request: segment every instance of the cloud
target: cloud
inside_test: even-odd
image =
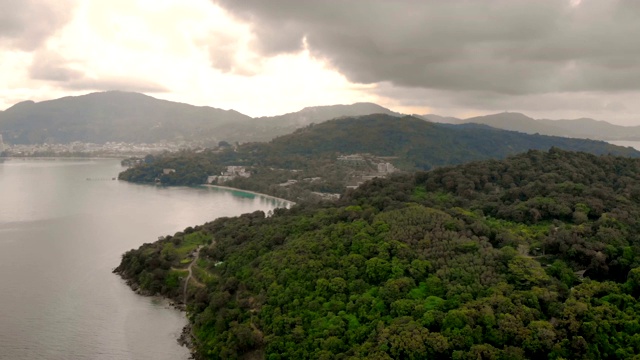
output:
[[[640,32],[640,2],[633,0],[585,0],[581,1],[559,0],[537,1],[513,0],[421,0],[354,0],[350,1],[334,0],[313,1],[309,0],[245,0],[213,0],[238,18],[252,24],[258,51],[267,56],[300,51],[305,41],[311,54],[325,60],[352,81],[360,83],[387,82],[396,86],[460,92],[490,92],[508,97],[530,94],[595,91],[622,92],[640,90],[640,63],[635,60],[640,57],[640,44],[634,36]]]
[[[0,0],[0,36],[0,46],[18,49],[28,51],[34,50],[41,46],[47,39],[66,24],[71,18],[76,4],[74,0]]]
[[[195,41],[197,45],[206,49],[211,66],[216,69],[226,73],[249,76],[255,75],[260,65],[260,58],[248,52],[246,41],[243,37],[220,30],[216,29],[206,37]]]
[[[613,102],[608,102],[604,105],[604,109],[609,111],[616,112],[621,112],[626,111],[628,110],[627,106],[623,103],[616,101],[611,101]]]
[[[81,78],[84,76],[82,72],[71,68],[71,63],[55,52],[42,50],[35,53],[31,66],[29,68],[29,74],[30,78],[35,80],[58,81],[67,81]]]
[[[377,102],[386,103],[392,103],[396,108],[404,108],[413,109],[407,112],[422,114],[429,113],[464,118],[506,111],[515,112],[522,112],[531,117],[555,119],[563,118],[567,119],[585,117],[590,117],[624,125],[637,124],[639,108],[636,99],[640,96],[639,92],[618,93],[596,92],[561,92],[505,96],[501,94],[479,91],[470,91],[462,92],[443,90],[426,89],[394,86],[386,81],[377,85],[372,91],[378,98]]]
[[[221,33],[212,34],[211,44],[209,47],[209,57],[213,67],[226,72],[231,72],[233,69],[236,62],[235,56],[238,46],[236,39],[232,35]]]
[[[116,90],[133,92],[154,93],[161,93],[170,91],[166,87],[154,82],[142,79],[113,77],[103,77],[99,79],[86,77],[84,78],[65,82],[60,84],[61,87],[67,90],[74,90],[103,91]]]
[[[28,70],[29,75],[32,80],[41,80],[49,82],[54,82],[56,87],[67,90],[77,91],[84,90],[94,91],[115,90],[158,93],[167,92],[167,88],[155,82],[139,78],[118,76],[102,76],[98,78],[90,76],[79,70],[73,69],[74,63],[66,59],[56,52],[48,50],[41,50],[34,53],[32,63]],[[86,68],[86,64],[77,64],[80,66],[84,65]]]

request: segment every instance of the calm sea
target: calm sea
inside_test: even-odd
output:
[[[212,188],[164,188],[109,180],[122,170],[118,160],[11,160],[0,161],[0,359],[188,359],[188,351],[177,344],[176,340],[186,322],[184,314],[171,308],[162,300],[136,295],[111,270],[118,265],[122,253],[146,242],[153,242],[161,235],[172,234],[189,226],[206,222],[222,216],[232,216],[260,209],[267,211],[283,204],[267,198]]]

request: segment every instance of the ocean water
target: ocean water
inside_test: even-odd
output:
[[[0,162],[0,359],[188,359],[189,353],[175,341],[186,323],[184,314],[170,307],[161,299],[136,295],[118,276],[111,273],[125,251],[156,240],[158,236],[172,234],[185,228],[224,216],[233,216],[257,210],[267,211],[284,204],[274,199],[213,188],[167,188],[145,185],[138,185],[110,180],[122,170],[118,160],[25,160],[9,159]]]

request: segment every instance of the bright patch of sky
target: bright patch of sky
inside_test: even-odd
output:
[[[49,38],[43,46],[33,51],[0,49],[3,70],[0,77],[0,108],[5,109],[19,101],[28,100],[40,101],[70,95],[79,95],[94,91],[115,90],[141,91],[155,97],[169,100],[236,110],[251,116],[273,115],[296,111],[306,106],[367,101],[378,101],[379,97],[368,92],[372,85],[353,84],[337,71],[328,68],[322,60],[310,56],[308,50],[266,57],[254,53],[250,47],[253,36],[248,25],[234,20],[224,11],[207,0],[124,0],[94,1],[78,1],[71,21]],[[34,74],[35,68],[41,70]]]
[[[636,60],[640,52],[635,36],[640,30],[640,2],[621,0],[484,0],[480,1],[402,0],[330,0],[316,1],[294,0],[20,0],[0,0],[0,110],[24,100],[40,101],[98,91],[117,90],[141,92],[162,99],[235,110],[253,116],[276,115],[315,105],[346,104],[362,101],[374,102],[399,112],[464,117],[514,110],[536,118],[567,118],[590,117],[620,124],[640,125],[640,66]]]

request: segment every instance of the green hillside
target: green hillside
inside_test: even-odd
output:
[[[442,166],[492,158],[498,159],[532,149],[546,150],[554,146],[562,149],[589,152],[595,154],[611,154],[634,157],[638,157],[640,152],[598,141],[531,135],[494,129],[489,127],[469,124],[456,126],[429,123],[413,117],[397,117],[380,114],[338,119],[307,127],[265,143],[252,143],[220,151],[184,152],[160,156],[144,165],[129,169],[120,174],[120,179],[134,182],[149,183],[156,180],[165,185],[196,185],[204,183],[209,175],[219,174],[228,165],[248,166],[253,175],[249,178],[230,181],[227,185],[249,190],[262,192],[296,201],[306,197],[310,191],[340,193],[353,178],[353,174],[367,169],[345,165],[335,160],[338,156],[360,153],[366,153],[392,163],[398,168],[407,171],[426,170]],[[310,178],[321,178],[311,183],[300,182],[288,187],[282,187],[277,185],[292,179],[301,180]],[[163,169],[176,169],[172,174],[162,175]]]
[[[57,143],[65,143],[75,141],[102,143],[110,141],[121,142],[152,142],[203,139],[203,134],[210,134],[218,127],[231,123],[251,121],[251,118],[232,110],[228,111],[207,107],[200,107],[156,99],[142,94],[112,91],[110,92],[96,93],[75,97],[69,97],[37,103],[31,102],[22,102],[0,113],[0,130],[6,142],[14,144]]]
[[[160,294],[181,300],[187,266],[193,261],[194,279],[187,284],[187,307],[199,357],[210,359],[258,358],[279,359],[633,359],[640,353],[640,242],[638,238],[640,209],[640,160],[562,151],[554,148],[546,152],[532,151],[502,160],[491,160],[368,182],[336,203],[298,206],[290,210],[276,210],[271,218],[260,212],[218,220],[192,228],[126,253],[116,271],[142,292]],[[203,245],[195,262],[188,254]]]
[[[401,118],[380,114],[366,116],[338,119],[302,129],[291,134],[280,137],[270,143],[268,150],[280,156],[294,155],[317,156],[329,153],[358,153],[365,152],[385,156],[399,156],[408,162],[407,169],[429,169],[436,166],[455,164],[481,159],[494,158],[501,158],[531,149],[548,149],[553,146],[569,150],[584,151],[596,154],[611,154],[627,156],[639,156],[640,152],[632,149],[615,146],[605,142],[537,135],[532,135],[509,131],[505,131],[473,124],[455,125],[433,124],[411,116]]]
[[[308,107],[296,112],[276,116],[255,118],[252,123],[247,123],[235,124],[225,130],[230,133],[228,138],[235,141],[237,140],[242,142],[251,141],[269,141],[279,136],[285,135],[294,132],[296,129],[305,127],[311,124],[318,124],[333,119],[343,117],[350,117],[374,114],[385,114],[397,117],[403,116],[402,114],[396,113],[388,109],[373,103],[355,103],[348,105],[335,105]]]
[[[111,142],[123,142],[204,141],[214,145],[223,140],[229,142],[267,141],[313,123],[323,122],[337,117],[383,113],[399,116],[388,109],[371,103],[309,107],[297,112],[271,117],[252,118],[235,111],[195,106],[158,99],[138,93],[110,91],[40,102],[26,101],[0,112],[0,132],[8,144],[66,143],[75,141],[100,143]]]

